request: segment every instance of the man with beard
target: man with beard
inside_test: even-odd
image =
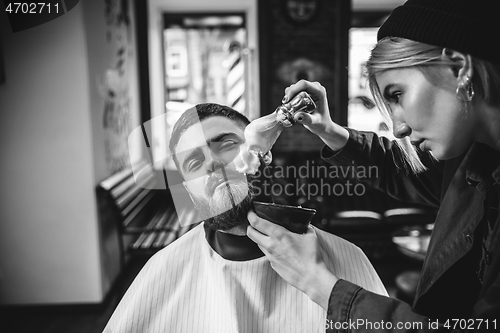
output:
[[[184,113],[174,126],[170,143],[171,152],[178,170],[184,180],[183,184],[199,213],[205,221],[152,257],[138,275],[114,312],[104,332],[270,332],[324,332],[327,325],[326,312],[303,293],[287,283],[275,272],[259,247],[245,235],[248,224],[247,215],[256,194],[252,185],[254,179],[237,172],[233,161],[244,141],[244,129],[249,122],[243,115],[228,107],[211,103],[200,104]],[[348,242],[333,235],[312,227],[321,243],[321,254],[325,264],[341,278],[383,295],[388,294],[373,267],[360,249]]]

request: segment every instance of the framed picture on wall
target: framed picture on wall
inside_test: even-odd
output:
[[[320,0],[284,0],[283,3],[284,7],[284,11],[288,20],[295,24],[304,24],[312,21],[320,9]]]

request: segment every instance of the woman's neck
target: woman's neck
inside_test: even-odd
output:
[[[476,132],[476,141],[488,145],[500,153],[500,107],[494,107],[484,104],[479,107],[473,109],[475,113],[477,109],[478,121],[479,126]]]

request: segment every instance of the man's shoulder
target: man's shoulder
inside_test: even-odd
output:
[[[172,243],[152,256],[138,274],[120,302],[107,327],[110,332],[116,327],[116,331],[122,332],[121,326],[132,327],[134,332],[140,327],[147,327],[149,320],[163,316],[161,310],[170,304],[176,304],[173,295],[184,287],[192,285],[192,279],[203,278],[202,274],[193,274],[193,269],[198,267],[200,255],[199,247],[203,246],[204,234],[204,227],[200,224],[184,234]]]
[[[345,248],[352,249],[352,251],[361,251],[361,249],[356,245],[347,240],[336,235],[315,227],[315,230],[317,235],[320,242],[321,243],[326,243],[330,245],[334,245],[334,247],[340,246]]]
[[[338,278],[343,279],[358,285],[370,291],[383,295],[387,295],[385,288],[376,271],[363,251],[356,245],[340,237],[322,230],[316,229],[316,233],[320,242],[324,261],[327,266]]]
[[[345,263],[355,260],[359,262],[369,262],[363,250],[348,240],[323,230],[315,228],[316,233],[323,252],[326,256],[327,260],[334,262]]]
[[[150,261],[164,260],[172,257],[176,257],[179,255],[186,254],[198,247],[202,246],[202,242],[200,242],[200,239],[204,239],[204,231],[202,223],[201,223],[190,230],[161,250],[156,253],[153,257],[151,257]]]
[[[197,265],[197,261],[200,257],[202,242],[204,238],[203,230],[203,225],[198,225],[152,256],[146,263],[139,274],[136,279],[138,283],[144,284],[161,283],[156,281],[162,281],[167,271],[176,274],[183,274],[183,272],[190,269],[193,265]]]

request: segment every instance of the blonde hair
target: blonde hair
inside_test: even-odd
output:
[[[434,66],[457,66],[453,62],[442,57],[444,48],[397,37],[387,37],[380,40],[372,51],[366,66],[369,88],[378,107],[390,128],[392,127],[391,110],[381,92],[376,80],[376,75],[392,69],[415,67],[431,80],[437,80],[435,72],[430,69]],[[500,65],[472,57],[473,75],[471,79],[474,88],[475,96],[492,105],[500,105]],[[417,149],[411,144],[409,138],[395,139],[400,149],[406,166],[416,174],[427,169],[420,160]]]

